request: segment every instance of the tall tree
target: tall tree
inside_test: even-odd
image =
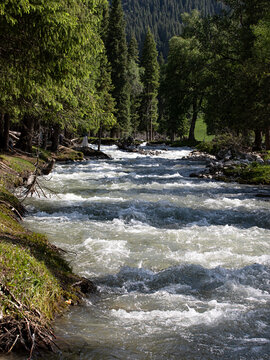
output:
[[[176,133],[181,136],[185,135],[188,126],[189,128],[189,141],[195,141],[194,131],[197,118],[200,111],[207,86],[207,60],[205,55],[200,49],[199,41],[194,37],[187,38],[179,37],[175,37],[170,40],[170,48],[166,70],[165,84],[163,88],[165,92],[165,102],[167,110],[168,118],[167,126],[172,138],[174,133]],[[197,17],[197,12],[192,15]]]
[[[127,44],[126,39],[124,15],[122,7],[121,0],[113,0],[111,5],[109,18],[108,31],[106,39],[106,48],[108,60],[111,66],[111,76],[113,88],[112,93],[115,103],[116,110],[115,114],[119,125],[119,133],[129,134],[130,130],[129,98],[129,93],[127,69]]]
[[[261,132],[269,126],[269,82],[269,77],[265,77],[263,73],[256,71],[259,67],[258,54],[254,49],[256,46],[256,35],[253,30],[267,14],[269,10],[269,3],[265,0],[259,0],[255,2],[250,0],[226,0],[225,3],[230,6],[231,11],[224,17],[217,17],[211,21],[212,32],[208,42],[203,44],[212,52],[214,60],[213,65],[213,76],[212,91],[209,95],[206,108],[206,120],[210,128],[217,130],[228,128],[245,133],[249,130],[255,131],[255,148],[261,148]]]
[[[0,42],[7,45],[0,48],[0,73],[2,80],[0,84],[0,111],[22,119],[23,128],[28,134],[27,138],[22,130],[21,146],[31,149],[31,135],[35,118],[41,118],[53,127],[62,126],[67,123],[72,123],[89,122],[89,117],[94,118],[99,114],[98,103],[99,96],[96,87],[99,65],[99,55],[103,48],[99,33],[100,15],[100,1],[96,0],[92,1],[87,0],[83,2],[75,0],[68,4],[63,0],[41,0],[38,4],[33,0],[18,1],[8,0],[0,4]]]
[[[130,95],[130,117],[132,129],[132,132],[135,137],[139,126],[140,121],[139,120],[140,116],[139,112],[140,104],[140,98],[143,88],[141,80],[141,69],[139,65],[139,60],[138,45],[135,36],[133,35],[130,41],[128,51],[128,79]]]
[[[141,129],[146,131],[146,138],[151,141],[153,138],[153,131],[157,129],[158,109],[158,102],[157,98],[159,85],[159,73],[158,54],[155,41],[153,35],[149,29],[148,29],[143,46],[141,61],[141,65],[143,69],[142,77],[143,89],[141,100]]]

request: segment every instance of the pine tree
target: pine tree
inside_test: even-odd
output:
[[[158,103],[157,99],[159,84],[159,73],[158,54],[155,41],[153,35],[149,28],[143,45],[141,64],[143,71],[142,77],[143,89],[141,100],[141,129],[146,131],[147,140],[153,140],[153,131],[157,128],[158,110]]]
[[[106,47],[108,60],[111,66],[111,74],[112,84],[114,88],[112,94],[116,104],[116,114],[115,112],[119,127],[119,132],[127,135],[130,131],[129,100],[129,98],[127,68],[127,47],[125,31],[125,23],[121,0],[113,0],[111,5],[108,28],[108,32],[106,40]]]
[[[130,117],[133,135],[136,137],[137,132],[139,124],[139,118],[140,96],[142,92],[143,88],[142,83],[140,79],[141,70],[139,66],[139,59],[138,44],[136,39],[134,35],[133,35],[130,41],[128,51],[128,78],[130,94]]]

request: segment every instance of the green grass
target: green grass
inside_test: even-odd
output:
[[[52,158],[51,153],[50,151],[45,150],[41,148],[38,148],[34,146],[32,147],[33,155],[33,156],[37,157],[37,150],[39,153],[39,159],[40,159],[46,162],[50,160]]]
[[[28,160],[23,159],[18,157],[15,157],[7,155],[0,155],[0,159],[12,169],[18,173],[22,174],[23,173],[28,172],[32,172],[36,169],[35,168],[34,164],[36,160],[35,158],[32,159],[33,163]]]
[[[10,243],[4,242],[0,242],[0,283],[6,287],[19,303],[23,304],[22,308],[18,309],[11,300],[9,296],[3,296],[0,302],[2,309],[2,315],[8,316],[16,314],[19,318],[24,316],[23,311],[25,308],[38,311],[46,319],[51,320],[58,309],[58,304],[60,304],[63,294],[59,281],[55,278],[45,264],[39,261],[30,254],[29,250],[22,248]]]
[[[195,138],[196,140],[201,142],[202,141],[207,141],[205,142],[211,141],[214,137],[214,135],[207,135],[207,127],[203,119],[203,118],[199,117],[196,123],[195,130]]]

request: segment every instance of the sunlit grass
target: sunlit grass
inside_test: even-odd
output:
[[[199,117],[196,123],[195,130],[195,139],[198,141],[210,141],[215,137],[212,135],[207,135],[207,127],[202,117]]]

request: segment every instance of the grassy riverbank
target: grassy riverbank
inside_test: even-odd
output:
[[[53,349],[53,335],[51,331],[51,321],[55,316],[63,311],[71,304],[77,303],[82,295],[83,287],[90,289],[91,283],[74,275],[68,263],[64,260],[62,251],[49,243],[44,235],[33,233],[24,228],[22,218],[24,208],[12,192],[15,187],[22,184],[35,169],[35,158],[18,156],[0,155],[0,296],[0,352],[7,352],[17,349],[23,349],[31,353],[36,349],[42,347]]]

